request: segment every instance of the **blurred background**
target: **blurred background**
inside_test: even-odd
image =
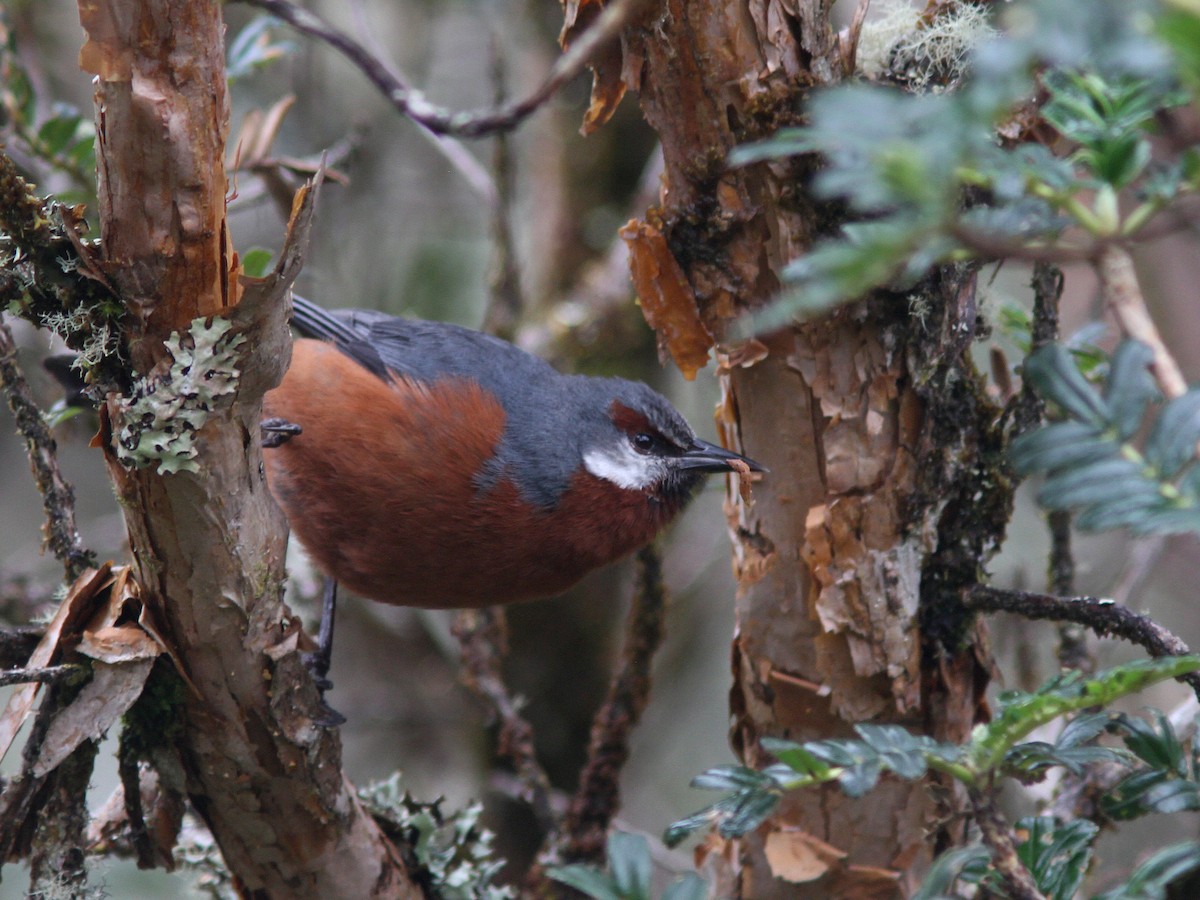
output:
[[[701,435],[710,438],[717,388],[711,365],[690,383],[658,362],[654,342],[634,303],[617,228],[656,200],[658,187],[656,139],[629,96],[610,123],[586,139],[579,134],[591,79],[578,78],[498,148],[492,139],[463,144],[434,139],[397,114],[350,64],[326,47],[279,26],[260,32],[250,66],[233,80],[230,157],[244,121],[290,94],[296,97],[269,152],[302,168],[328,149],[336,174],[322,189],[314,242],[296,290],[326,306],[359,306],[480,327],[498,282],[521,300],[515,340],[567,369],[640,378],[669,395]],[[331,703],[349,718],[342,730],[347,774],[358,784],[403,771],[403,786],[422,801],[445,795],[448,809],[482,797],[502,855],[522,866],[539,843],[532,817],[511,795],[485,706],[460,685],[450,615],[350,601],[340,608]],[[726,737],[732,590],[720,480],[713,480],[664,540],[665,580],[671,596],[666,643],[657,660],[652,698],[624,774],[621,828],[659,835],[666,825],[710,799],[687,785],[699,770],[732,760]],[[494,103],[498,65],[512,95],[523,96],[540,82],[556,57],[561,5],[529,0],[323,0],[306,4],[391,62],[434,103],[469,110]],[[633,584],[632,566],[625,562],[595,573],[566,597],[510,608],[507,675],[537,733],[539,755],[556,789],[570,793],[583,760],[591,721],[620,648],[621,621]],[[1112,535],[1075,540],[1079,593],[1123,596],[1194,646],[1200,645],[1200,622],[1193,609],[1197,542],[1189,537],[1137,542]],[[40,550],[42,506],[5,408],[0,411],[0,612],[20,624],[52,610],[61,568]],[[82,39],[74,3],[10,0],[3,12],[10,47],[36,87],[43,117],[64,102],[91,116],[91,86],[75,62]],[[1200,261],[1193,239],[1160,242],[1138,260],[1153,310],[1191,381],[1200,377],[1200,323],[1194,313]],[[61,462],[75,486],[83,539],[102,559],[127,557],[122,524],[84,415],[59,428]],[[1055,626],[997,618],[990,629],[1005,687],[1032,688],[1057,671]],[[992,576],[997,585],[1044,589],[1048,530],[1025,489]],[[244,170],[237,175],[229,216],[237,249],[279,249],[284,223],[274,184]],[[187,877],[143,872],[115,862],[100,875],[113,896],[179,896]],[[1010,266],[979,279],[984,315],[1029,308],[1028,271]],[[1070,272],[1064,302],[1064,334],[1078,332],[1100,315],[1095,287],[1087,272]],[[22,362],[45,408],[59,396],[38,363],[52,348],[47,336],[15,322]],[[1123,867],[1146,847],[1163,843],[1150,821],[1106,852],[1103,866]],[[301,554],[292,553],[293,607],[309,610],[318,585]],[[255,10],[233,3],[226,8],[230,45],[247,27],[260,28]],[[92,804],[99,807],[116,783],[113,755],[102,750]],[[1000,326],[978,349],[983,372],[993,343],[1016,365],[1020,357]],[[81,200],[79,184],[48,176],[38,190]],[[1177,685],[1135,700],[1169,709],[1185,697]],[[1130,649],[1105,642],[1097,651],[1101,666],[1136,656]],[[15,872],[0,885],[0,899],[24,894]],[[496,210],[508,183],[513,197],[502,223]],[[1114,335],[1089,332],[1090,339],[1111,348]],[[688,865],[684,855],[662,861]]]

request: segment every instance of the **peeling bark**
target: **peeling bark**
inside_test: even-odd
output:
[[[182,709],[157,711],[165,719],[140,725],[145,733],[182,728],[174,745],[149,748],[167,788],[185,793],[214,834],[243,895],[263,898],[419,897],[396,852],[363,808],[341,773],[339,737],[312,724],[318,698],[298,654],[298,629],[283,603],[285,526],[265,487],[259,438],[260,398],[280,379],[290,354],[285,294],[298,269],[313,198],[298,206],[280,266],[271,278],[242,285],[225,224],[225,145],[228,118],[220,5],[214,0],[80,0],[80,18],[89,35],[80,61],[97,79],[96,103],[100,209],[105,271],[128,307],[128,357],[140,376],[171,364],[163,340],[201,316],[229,315],[235,332],[245,334],[237,393],[231,404],[212,408],[196,436],[196,471],[162,475],[151,469],[126,469],[113,453],[112,436],[123,410],[113,396],[102,411],[106,458],[125,516],[142,596],[163,626],[165,640],[186,669]]]
[[[750,766],[771,763],[758,741],[768,735],[802,740],[849,736],[855,722],[891,722],[947,740],[961,739],[980,716],[987,675],[986,653],[975,649],[975,627],[952,591],[991,553],[1003,530],[1011,488],[1002,476],[980,488],[980,468],[992,463],[994,411],[983,398],[966,353],[975,329],[972,271],[937,273],[906,296],[882,295],[740,345],[721,345],[731,318],[772,300],[781,267],[838,224],[836,214],[806,193],[813,160],[775,161],[729,171],[723,163],[731,147],[801,122],[808,89],[838,80],[844,54],[828,23],[829,4],[815,0],[744,0],[737,2],[666,0],[654,18],[624,36],[624,76],[662,140],[666,168],[660,204],[645,217],[663,235],[692,293],[681,304],[694,306],[715,344],[724,397],[716,415],[727,446],[749,453],[771,470],[748,501],[731,494],[727,502],[738,582],[731,701],[734,749]],[[835,786],[792,793],[762,828],[731,846],[712,836],[705,850],[737,897],[890,898],[911,893],[933,854],[930,829],[939,815],[927,787],[886,778],[866,799],[850,799]]]

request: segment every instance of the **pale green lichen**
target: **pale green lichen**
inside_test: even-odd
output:
[[[374,816],[385,823],[385,829],[398,831],[409,842],[418,861],[427,871],[437,896],[449,900],[506,900],[515,896],[511,888],[492,883],[505,861],[494,857],[494,834],[479,824],[483,806],[477,801],[449,815],[440,809],[440,801],[422,803],[414,800],[400,788],[400,774],[396,773],[387,779],[360,789],[359,796]]]
[[[858,42],[857,62],[860,73],[873,80],[885,79],[902,81],[916,91],[935,90],[956,84],[965,73],[972,49],[996,35],[988,10],[978,3],[964,2],[948,5],[930,22],[923,21],[922,11],[907,0],[883,0],[873,7],[873,15],[863,26]]]
[[[121,426],[116,436],[117,457],[128,466],[141,468],[157,465],[160,474],[197,470],[196,434],[213,411],[228,403],[237,389],[239,371],[235,364],[238,358],[237,349],[246,341],[243,335],[230,333],[232,326],[229,320],[216,317],[209,320],[202,317],[193,321],[186,333],[173,332],[164,344],[174,361],[166,374],[139,379],[134,385],[129,396],[121,401]]]

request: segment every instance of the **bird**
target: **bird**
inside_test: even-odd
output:
[[[384,603],[427,608],[474,608],[558,595],[593,570],[645,546],[685,507],[707,473],[765,471],[756,461],[698,438],[684,418],[666,398],[643,383],[617,378],[560,373],[547,362],[499,338],[453,324],[397,317],[368,309],[327,310],[296,295],[291,323],[297,333],[291,363],[280,384],[264,398],[264,463],[269,490],[286,515],[290,528],[324,576],[363,597]]]

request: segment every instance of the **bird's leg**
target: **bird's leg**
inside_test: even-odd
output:
[[[298,424],[292,423],[280,418],[267,418],[260,423],[261,435],[261,444],[262,448],[275,448],[285,443],[292,438],[302,433],[302,429]]]
[[[336,607],[337,581],[332,578],[326,578],[323,594],[321,619],[318,635],[318,650],[304,656],[304,662],[315,680],[317,688],[321,696],[321,715],[314,721],[324,727],[334,727],[345,722],[345,717],[325,703],[324,694],[334,686],[327,676],[331,663]]]

